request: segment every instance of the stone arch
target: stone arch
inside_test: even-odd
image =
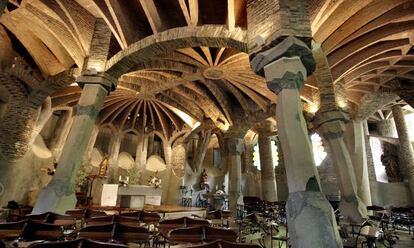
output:
[[[187,27],[181,27],[167,30],[145,38],[132,44],[128,47],[115,55],[107,61],[106,71],[113,77],[117,78],[126,73],[137,70],[137,65],[143,62],[150,59],[155,56],[181,48],[202,46],[213,47],[231,47],[247,53],[246,34],[248,33],[240,28],[236,28],[232,31],[230,31],[224,26],[208,25],[198,27],[194,27],[190,29]]]

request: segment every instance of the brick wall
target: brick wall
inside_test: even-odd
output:
[[[248,42],[249,49],[252,53],[261,49],[256,46],[255,38],[260,35],[267,40],[265,45],[269,45],[272,43],[277,42],[278,39],[288,36],[306,37],[307,38],[311,37],[311,32],[309,18],[309,4],[307,0],[247,0]]]

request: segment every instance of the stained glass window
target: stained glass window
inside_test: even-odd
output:
[[[323,146],[322,140],[319,134],[315,133],[311,135],[311,141],[313,149],[314,158],[316,166],[320,166],[324,159],[326,158],[327,154]]]

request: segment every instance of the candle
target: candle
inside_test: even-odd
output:
[[[122,176],[120,175],[119,177],[119,181],[121,181],[122,180]]]

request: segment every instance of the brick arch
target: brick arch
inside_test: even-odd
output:
[[[246,34],[248,33],[240,28],[236,28],[232,31],[229,31],[225,26],[211,25],[205,25],[203,26],[190,28],[186,27],[175,28],[164,31],[145,38],[130,45],[129,47],[118,53],[108,60],[106,67],[106,71],[113,77],[118,78],[124,74],[135,70],[138,64],[150,59],[155,56],[182,48],[203,46],[212,47],[230,47],[247,53]]]
[[[34,107],[27,105],[28,90],[25,86],[25,81],[23,81],[14,75],[6,73],[0,73],[0,85],[5,88],[10,96],[8,106],[2,117],[0,124],[0,136],[9,138],[0,140],[0,151],[6,160],[15,160],[24,156],[28,150],[31,139],[32,132],[36,125],[36,121],[39,114],[39,107]]]

